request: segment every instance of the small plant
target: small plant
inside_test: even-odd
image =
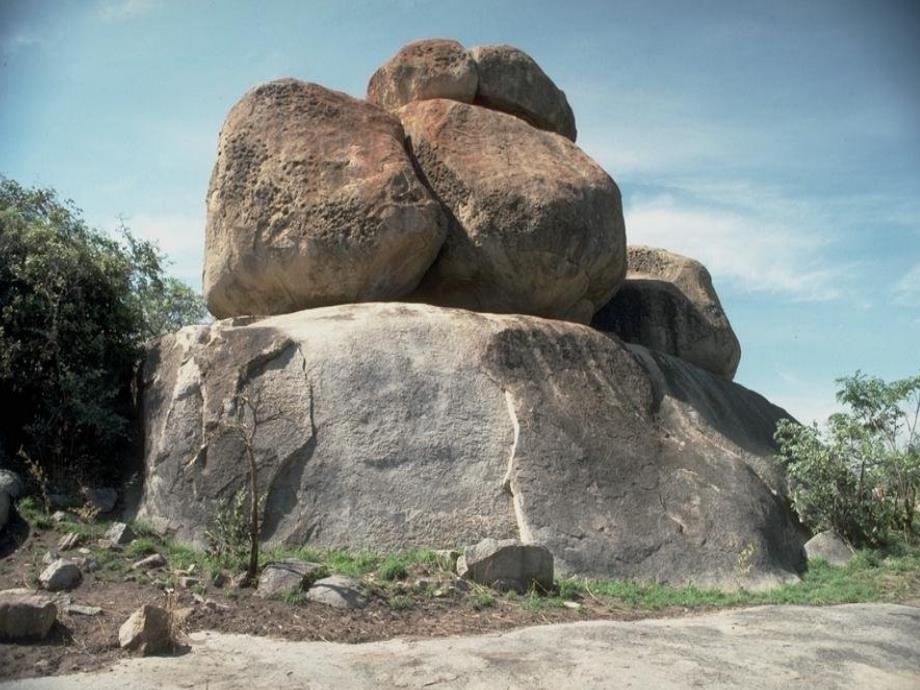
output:
[[[100,513],[100,509],[89,503],[85,503],[75,511],[78,518],[83,522],[89,524],[96,522]]]
[[[395,610],[406,610],[412,608],[415,603],[412,597],[407,595],[394,595],[388,599],[387,603],[390,609]]]
[[[377,569],[378,576],[383,580],[390,581],[400,579],[404,579],[407,575],[407,569],[406,562],[401,558],[395,555],[388,555]]]
[[[49,486],[49,481],[45,469],[28,455],[23,448],[19,448],[18,455],[24,465],[32,483],[38,491],[39,497],[42,503],[42,508],[45,513],[51,513],[51,503],[48,490]]]
[[[245,489],[241,489],[228,499],[221,499],[218,503],[213,529],[205,531],[208,544],[208,553],[221,567],[233,570],[242,569],[247,561],[247,556],[250,546],[250,530],[247,512],[247,497]]]
[[[495,598],[489,590],[483,587],[478,587],[469,593],[466,599],[467,603],[475,610],[480,610],[494,606],[495,602]]]
[[[743,581],[750,573],[753,566],[753,558],[756,552],[756,547],[752,544],[748,544],[740,551],[736,559],[736,577],[739,581]]]
[[[130,558],[138,558],[152,554],[157,551],[155,542],[151,539],[147,537],[140,537],[130,542],[125,548],[124,553]]]

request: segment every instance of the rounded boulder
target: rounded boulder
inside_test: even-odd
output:
[[[512,115],[454,101],[439,99],[411,103],[398,111],[414,155],[432,190],[446,206],[452,216],[445,245],[414,296],[418,301],[479,311],[529,314],[586,323],[620,286],[626,272],[625,233],[620,194],[616,184],[603,169],[567,138],[534,128]]]
[[[373,74],[369,82],[367,90],[367,100],[385,109],[393,111],[410,102],[435,98],[444,98],[471,103],[476,95],[478,80],[475,62],[459,42],[445,39],[428,39],[407,44]]]
[[[251,90],[232,108],[221,130],[218,154],[207,196],[207,222],[203,287],[209,311],[217,317],[275,314],[334,304],[399,299],[413,290],[435,257],[445,235],[445,219],[440,206],[417,177],[405,148],[403,129],[395,118],[370,104],[311,83],[288,79],[268,83]]]

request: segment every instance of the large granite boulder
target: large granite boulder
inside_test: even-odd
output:
[[[492,45],[473,48],[470,52],[475,62],[479,77],[475,103],[520,117],[535,127],[557,133],[575,142],[577,134],[574,115],[565,95],[527,53],[508,45]]]
[[[732,379],[737,369],[741,354],[740,344],[714,290],[709,272],[700,262],[662,249],[640,246],[628,246],[627,251],[628,270],[625,282],[612,300],[593,317],[592,325],[601,330],[614,333],[626,341],[676,356],[715,374]]]
[[[264,492],[263,539],[287,544],[391,550],[411,546],[445,548],[491,537],[547,546],[560,574],[759,586],[791,578],[802,565],[802,535],[788,506],[782,470],[773,462],[773,429],[785,412],[749,390],[669,356],[630,345],[586,326],[528,316],[483,314],[423,305],[391,303],[351,305],[309,310],[237,325],[233,320],[186,328],[152,343],[143,371],[142,411],[146,473],[138,517],[166,520],[181,540],[201,542],[213,518],[216,503],[247,484],[247,466],[238,435],[224,428],[236,394],[258,395],[260,423],[254,431],[260,486]]]
[[[441,207],[417,177],[405,148],[403,131],[398,121],[375,106],[314,84],[288,79],[266,83],[250,91],[232,108],[221,130],[219,148],[207,198],[207,223],[203,288],[209,310],[217,317],[274,314],[339,303],[397,299],[412,291],[436,255],[445,235],[445,220]]]
[[[376,71],[369,81],[367,92],[367,101],[393,112],[411,101],[443,98],[472,103],[476,95],[478,80],[476,64],[459,42],[443,39],[429,39],[413,42],[403,47],[388,61]]]
[[[530,314],[587,323],[595,312],[609,300],[624,279],[626,269],[625,232],[619,189],[607,173],[575,145],[561,136],[535,129],[516,117],[473,105],[440,99],[410,103],[398,112],[427,182],[453,215],[445,245],[421,284],[415,298],[433,304],[490,312]]]

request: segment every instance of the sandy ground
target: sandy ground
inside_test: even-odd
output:
[[[286,641],[269,638],[207,632],[193,634],[189,651],[182,656],[123,660],[107,671],[14,681],[0,686],[27,690],[77,688],[130,690],[138,688],[196,688],[257,690],[263,688],[560,688],[743,688],[750,690],[765,688],[920,688],[920,608],[886,604],[855,604],[831,607],[772,606],[719,612],[694,617],[632,621],[593,621],[532,627],[504,633],[410,641],[400,639],[362,644]]]

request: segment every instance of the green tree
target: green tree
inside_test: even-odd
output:
[[[807,427],[785,419],[778,426],[776,436],[790,479],[793,503],[802,520],[813,529],[832,528],[856,545],[879,544],[897,536],[911,540],[917,537],[917,511],[920,498],[920,375],[889,382],[857,372],[852,376],[838,379],[837,400],[847,409],[830,416],[822,429],[816,424]]]
[[[43,468],[53,483],[63,488],[94,479],[117,479],[131,447],[133,418],[132,379],[145,339],[202,319],[205,314],[201,300],[187,287],[164,273],[165,258],[155,244],[134,238],[125,227],[117,238],[89,228],[72,202],[60,200],[53,190],[28,188],[0,176],[0,405],[5,412],[0,418],[0,453],[10,465],[20,450]]]

